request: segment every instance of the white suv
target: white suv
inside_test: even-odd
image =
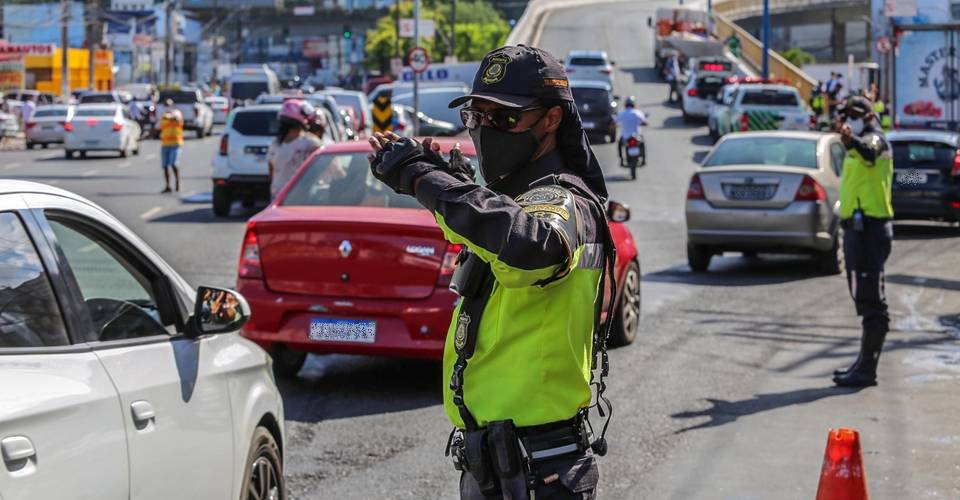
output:
[[[613,78],[614,62],[609,60],[607,53],[604,51],[590,51],[578,50],[569,52],[566,61],[566,70],[571,80],[590,81],[598,81],[606,83],[613,89],[614,83]]]
[[[213,172],[212,176],[213,188],[212,202],[214,214],[221,217],[229,215],[232,202],[239,199],[245,207],[251,207],[259,200],[270,201],[270,186],[269,171],[266,155],[269,145],[278,132],[278,114],[281,108],[279,104],[253,105],[235,109],[230,115],[221,137],[219,150],[214,156],[212,162]]]
[[[4,500],[40,499],[157,500],[192,498],[228,500],[258,498],[285,498],[283,472],[283,407],[266,352],[237,334],[250,314],[246,301],[234,291],[201,287],[195,295],[183,279],[137,236],[99,206],[71,193],[40,184],[8,180],[0,181],[0,308],[0,488]]]

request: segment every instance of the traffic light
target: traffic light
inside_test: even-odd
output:
[[[350,39],[352,36],[352,32],[351,27],[348,23],[343,26],[343,38],[346,39]]]

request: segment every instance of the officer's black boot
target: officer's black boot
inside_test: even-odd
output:
[[[863,349],[861,345],[861,351],[854,363],[850,367],[838,369],[833,372],[834,378],[848,373],[855,370],[860,363],[863,356],[862,352]]]
[[[876,385],[876,370],[887,331],[883,329],[869,330],[865,329],[862,338],[860,359],[845,373],[835,375],[833,379],[836,385],[844,387],[866,387]]]

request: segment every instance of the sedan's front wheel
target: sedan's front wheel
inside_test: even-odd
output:
[[[255,430],[247,459],[242,486],[241,500],[283,500],[287,498],[279,447],[272,434],[266,428],[259,427]]]

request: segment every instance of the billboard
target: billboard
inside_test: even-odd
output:
[[[8,54],[0,54],[0,91],[20,89],[24,88],[24,60],[22,54],[17,54],[12,53]]]
[[[902,126],[920,126],[934,122],[951,122],[960,119],[958,108],[960,104],[960,58],[957,53],[958,39],[958,32],[947,30],[931,30],[915,31],[907,30],[902,33],[896,61],[896,87],[895,100],[896,112]]]

